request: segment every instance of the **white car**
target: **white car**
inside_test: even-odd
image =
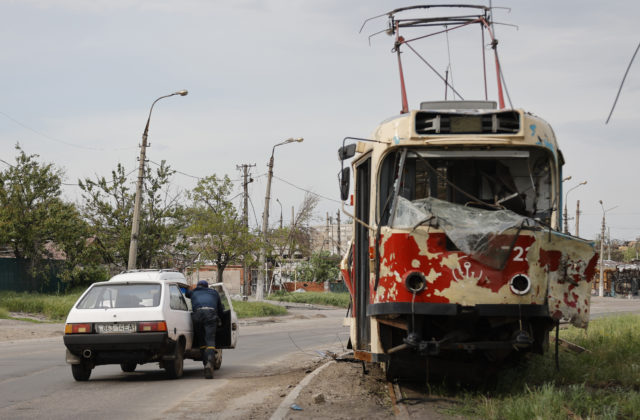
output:
[[[69,312],[65,326],[64,343],[67,349],[66,362],[71,364],[73,377],[78,381],[87,381],[96,365],[119,364],[124,372],[133,372],[138,364],[156,362],[165,369],[168,377],[175,379],[183,375],[183,358],[201,360],[199,346],[195,343],[191,318],[191,301],[183,295],[188,286],[185,278],[180,272],[169,270],[131,270],[117,275],[105,282],[94,283],[83,294]],[[238,334],[238,324],[231,300],[222,283],[218,283],[208,286],[217,290],[225,307],[222,326],[218,327],[216,335],[216,354],[214,366],[217,370],[222,362],[222,349],[235,348]]]

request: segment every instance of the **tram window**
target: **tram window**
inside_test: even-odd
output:
[[[431,197],[459,204],[476,206],[491,209],[495,204],[524,216],[539,218],[545,223],[549,223],[553,204],[550,181],[551,168],[549,158],[544,152],[534,150],[520,155],[510,156],[506,153],[494,159],[490,154],[484,154],[481,159],[465,156],[446,158],[425,158],[409,152],[406,158],[399,191],[401,196],[411,201]],[[387,156],[382,164],[380,184],[379,206],[382,224],[387,224],[392,200],[393,186],[399,160],[396,152]]]

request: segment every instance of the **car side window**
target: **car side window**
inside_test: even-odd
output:
[[[188,311],[188,307],[184,297],[180,291],[177,285],[170,285],[170,307],[171,309]]]

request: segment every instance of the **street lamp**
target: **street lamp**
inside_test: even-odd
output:
[[[265,200],[265,203],[263,215],[263,224],[262,228],[263,240],[264,241],[260,250],[259,259],[259,265],[257,286],[256,295],[256,300],[261,301],[264,297],[264,289],[265,273],[263,270],[266,258],[266,244],[268,224],[269,210],[270,192],[273,173],[274,156],[275,148],[282,145],[294,142],[302,142],[304,138],[289,138],[289,139],[274,145],[272,149],[272,153],[268,165],[268,175]]]
[[[276,198],[276,202],[279,204],[281,212],[280,213],[280,229],[284,228],[283,227],[283,216],[282,207],[281,203],[278,198]]]
[[[599,289],[599,296],[602,297],[604,296],[604,246],[605,224],[605,216],[607,212],[614,209],[619,206],[615,206],[606,210],[604,208],[602,200],[599,200],[600,206],[601,204],[603,214],[602,221],[601,239],[600,254],[600,258]]]
[[[565,195],[565,200],[564,205],[565,203],[564,210],[564,233],[566,234],[570,233],[568,231],[568,212],[567,208],[568,196],[569,192],[579,187],[580,186],[587,184],[587,181],[584,181],[568,190]]]
[[[181,90],[168,95],[162,96],[158,98],[152,103],[144,131],[142,137],[142,143],[139,161],[140,161],[135,199],[130,245],[128,263],[128,269],[132,270],[136,269],[137,251],[138,246],[139,226],[140,210],[142,189],[144,174],[144,165],[146,153],[147,139],[151,115],[154,105],[161,99],[177,95],[184,96],[188,94],[188,90]]]

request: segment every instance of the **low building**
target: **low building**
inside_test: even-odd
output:
[[[224,269],[223,276],[223,283],[231,295],[242,295],[243,279],[244,270],[242,265],[229,265]],[[187,279],[190,285],[195,285],[200,280],[205,280],[210,283],[214,283],[217,282],[217,265],[202,265],[187,270]]]

